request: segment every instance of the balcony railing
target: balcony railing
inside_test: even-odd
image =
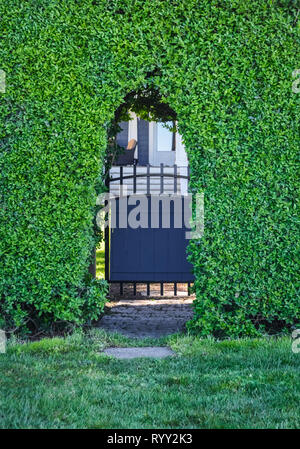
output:
[[[171,167],[160,164],[161,165],[156,167],[151,165],[143,166],[113,166],[110,170],[110,175],[107,181],[111,193],[118,195],[120,191],[121,186],[126,186],[128,194],[138,193],[143,194],[170,194],[174,193],[186,195],[188,191],[188,184],[190,177],[190,170],[188,166],[183,167],[175,165]]]

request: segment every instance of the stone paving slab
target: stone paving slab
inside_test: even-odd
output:
[[[115,357],[119,359],[148,358],[163,358],[176,355],[174,351],[167,347],[128,347],[126,348],[108,348],[103,351],[106,354]]]
[[[109,332],[113,332],[120,333],[126,336],[138,338],[150,337],[155,338],[184,331],[186,322],[192,318],[193,314],[192,305],[193,299],[189,298],[179,299],[150,299],[144,300],[140,299],[134,300],[125,300],[113,301],[107,304],[106,309],[106,313],[99,322],[99,327]]]

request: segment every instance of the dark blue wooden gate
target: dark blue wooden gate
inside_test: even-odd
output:
[[[159,224],[159,228],[151,228],[151,204],[150,197],[148,197],[148,227],[133,229],[129,227],[125,228],[120,228],[119,215],[119,201],[117,198],[115,211],[116,215],[116,227],[111,229],[110,242],[110,280],[123,282],[127,281],[132,282],[192,282],[194,279],[192,272],[192,267],[187,258],[187,247],[189,240],[186,239],[186,232],[190,230],[184,226],[181,228],[174,228],[174,212],[175,208],[172,202],[170,206],[170,228],[162,228],[162,212],[160,203]],[[184,198],[181,196],[182,208],[182,223],[184,223]],[[129,216],[131,210],[137,206],[128,206],[127,212]]]
[[[115,222],[115,227],[110,230],[110,236],[106,235],[106,263],[110,265],[106,272],[109,282],[118,282],[149,283],[153,282],[168,283],[190,283],[194,281],[194,276],[192,272],[192,266],[187,259],[187,248],[189,241],[186,237],[186,232],[191,230],[184,225],[184,209],[187,205],[187,197],[179,196],[182,205],[181,210],[182,227],[175,227],[174,216],[176,209],[174,203],[170,201],[170,228],[163,227],[162,216],[162,202],[157,212],[159,219],[157,228],[151,227],[151,212],[150,175],[149,167],[147,172],[148,224],[146,228],[139,227],[135,229],[128,227],[120,227],[120,199],[114,199],[115,207],[111,208],[111,214],[115,215],[110,222]],[[189,178],[189,176],[177,176],[177,167],[174,166],[174,190],[176,194],[177,178]],[[126,215],[122,217],[123,226],[130,213],[137,205],[127,206]],[[110,180],[119,181],[123,185],[123,180],[132,176],[123,177],[123,170],[120,166],[120,178],[115,178]],[[169,175],[165,175],[161,164],[161,170],[156,176],[161,176],[161,193],[163,193],[163,177]],[[134,193],[136,192],[136,180],[138,176],[133,166],[133,177]]]

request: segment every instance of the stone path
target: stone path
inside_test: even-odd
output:
[[[106,307],[106,313],[99,322],[99,327],[109,332],[115,332],[120,333],[126,336],[140,338],[150,337],[155,338],[184,331],[186,322],[192,318],[193,314],[192,306],[193,298],[190,297],[174,299],[139,299],[129,300],[124,299],[108,303]]]
[[[174,351],[167,347],[129,347],[127,348],[108,348],[103,351],[106,354],[114,357],[120,359],[147,358],[163,358],[176,355]]]

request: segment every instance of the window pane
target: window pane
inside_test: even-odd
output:
[[[166,128],[162,122],[158,122],[157,125],[157,151],[172,151],[173,133],[173,132]],[[173,126],[173,122],[166,122],[167,125],[171,127]]]

